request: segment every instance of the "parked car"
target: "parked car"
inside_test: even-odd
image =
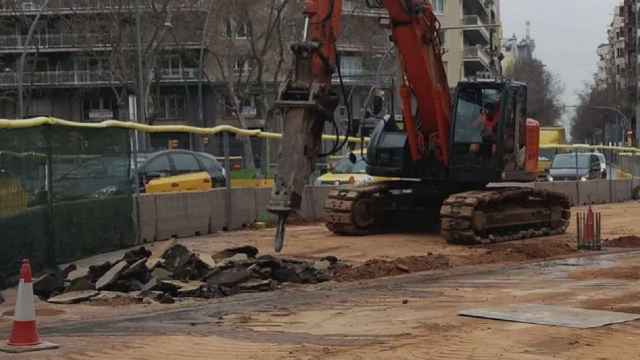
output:
[[[602,179],[607,179],[608,174],[607,171],[607,161],[605,155],[601,153],[592,153],[597,156],[599,156],[598,157],[600,161],[601,175]]]
[[[138,183],[142,193],[146,184],[152,180],[165,177],[170,177],[193,173],[206,172],[210,175],[212,187],[222,187],[226,186],[227,176],[225,169],[212,155],[205,153],[182,150],[167,150],[149,154],[146,158],[138,167]]]
[[[605,172],[603,175],[603,166],[601,158],[597,153],[568,153],[556,155],[548,172],[547,181],[585,181],[606,178],[606,162],[604,165]]]
[[[373,183],[388,180],[393,180],[393,178],[379,177],[374,177],[367,174],[366,171],[367,165],[365,159],[359,154],[355,158],[356,162],[352,162],[348,156],[340,159],[334,164],[329,166],[328,172],[324,174],[316,179],[314,185],[319,186],[332,186],[352,184],[353,185],[360,185]]]

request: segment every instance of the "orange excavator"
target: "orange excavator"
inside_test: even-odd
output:
[[[378,125],[371,136],[366,156],[368,174],[401,179],[381,183],[340,188],[331,192],[326,202],[327,227],[335,233],[343,235],[362,235],[385,231],[411,223],[439,222],[442,235],[451,243],[468,244],[493,243],[566,232],[570,218],[570,202],[564,194],[534,189],[518,183],[535,181],[539,149],[539,123],[527,117],[527,84],[501,79],[465,81],[459,82],[452,100],[447,80],[438,33],[440,25],[431,5],[424,0],[366,0],[368,6],[385,9],[389,16],[385,20],[398,53],[402,77],[399,92],[403,120],[397,123],[394,115]],[[343,85],[336,44],[341,28],[342,0],[306,0],[305,5],[305,27],[302,41],[292,46],[295,62],[291,77],[281,89],[276,104],[284,114],[284,134],[276,177],[268,210],[279,217],[275,243],[275,251],[280,251],[284,244],[286,222],[289,215],[300,208],[305,185],[320,154],[320,140],[326,123],[335,125],[334,112],[341,99],[332,84],[335,74]],[[343,146],[347,140],[336,142],[333,151]]]

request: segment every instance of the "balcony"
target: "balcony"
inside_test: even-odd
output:
[[[482,27],[487,25],[480,16],[476,15],[465,15],[462,22],[464,26],[474,26],[473,28],[465,29],[464,31],[464,35],[467,39],[469,43],[486,45],[490,43],[491,34],[487,27]]]
[[[94,86],[117,86],[123,83],[114,77],[110,71],[97,71],[55,71],[29,72],[25,73],[23,81],[25,86],[36,87],[71,87]],[[159,78],[153,78],[163,84],[197,82],[201,79],[197,68],[184,68],[182,69],[164,69],[159,72]],[[0,73],[0,87],[15,87],[18,83],[17,73],[13,72]]]
[[[366,0],[343,0],[343,13],[346,15],[361,16],[365,16],[378,18],[383,17],[388,17],[388,14],[386,10],[382,8],[369,8],[366,4]]]
[[[44,6],[45,0],[0,0],[0,14],[7,15],[26,14],[24,15],[41,13],[46,14],[67,14],[90,13],[111,12],[115,11],[122,12],[129,12],[136,9],[137,1],[119,0],[50,0],[45,8]],[[208,7],[208,0],[182,0],[180,1],[172,1],[168,7],[171,10],[202,11],[206,11]],[[152,0],[140,0],[144,3],[141,6],[143,10],[150,10],[154,5]]]
[[[495,0],[463,0],[463,9],[465,14],[481,14],[487,17],[489,17],[494,9]]]
[[[104,35],[92,34],[37,34],[33,36],[27,49],[32,52],[52,52],[92,50],[90,51],[110,50],[111,46],[108,42]],[[8,35],[10,36],[0,36],[0,53],[22,52],[28,36]],[[202,45],[197,41],[187,40],[173,45],[191,49],[198,48]],[[134,44],[133,42],[129,45],[133,50]]]
[[[476,45],[478,46],[469,46],[465,47],[463,53],[465,73],[467,75],[473,75],[479,72],[487,71],[490,67],[491,61],[491,57],[482,46]]]

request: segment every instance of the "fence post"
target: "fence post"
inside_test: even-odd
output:
[[[54,190],[53,181],[54,177],[53,170],[53,157],[52,126],[50,125],[43,128],[45,134],[47,153],[46,176],[47,199],[48,221],[48,229],[47,227],[48,234],[47,255],[46,264],[52,266],[57,265],[56,253],[57,251],[57,246],[55,230],[55,220],[54,197]]]
[[[140,220],[141,220],[139,207],[140,187],[140,182],[138,168],[138,130],[128,131],[129,137],[130,153],[130,160],[133,166],[129,168],[129,171],[133,170],[134,194],[133,215],[134,224],[135,244],[137,245],[142,243],[140,227]]]
[[[231,198],[231,188],[232,190],[231,177],[230,152],[229,136],[228,132],[224,132],[223,135],[224,164],[227,177],[225,195],[226,193],[225,212],[226,212],[225,221],[226,222],[225,226],[227,230],[230,230],[231,222],[231,213],[232,209]]]

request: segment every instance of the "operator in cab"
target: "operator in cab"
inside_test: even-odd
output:
[[[480,129],[482,143],[472,147],[472,152],[478,152],[487,157],[491,157],[496,151],[497,131],[497,125],[499,117],[496,104],[492,103],[486,103],[483,107],[480,112],[479,118],[474,122],[473,126]]]

